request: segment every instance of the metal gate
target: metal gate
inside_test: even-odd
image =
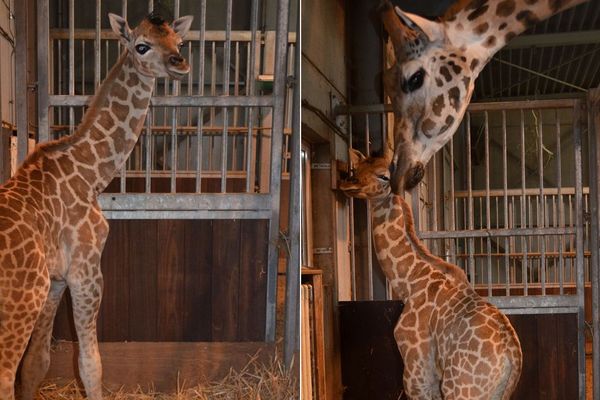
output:
[[[589,175],[587,147],[587,135],[583,134],[587,125],[587,114],[584,100],[559,100],[471,104],[458,131],[450,142],[430,161],[424,182],[409,194],[419,235],[433,253],[463,268],[475,289],[507,314],[576,314],[578,323],[579,398],[583,400],[585,391],[585,293],[591,294],[590,274],[591,270],[590,221]],[[382,106],[349,107],[349,123],[354,135],[365,136],[368,144],[370,132],[381,129],[385,132],[389,117]],[[370,298],[378,297],[373,283],[379,279],[370,254],[351,258],[370,262],[366,265],[354,265],[351,271],[365,271],[370,281]],[[353,299],[360,298],[355,291],[361,284],[353,274]],[[362,220],[357,223],[367,227],[370,233],[370,224]],[[389,290],[383,295],[391,299]],[[354,216],[363,219],[369,216]]]
[[[108,219],[269,219],[269,235],[265,340],[272,343],[275,338],[277,276],[281,181],[289,178],[291,140],[298,141],[299,130],[292,133],[293,86],[287,78],[294,75],[296,35],[288,31],[290,0],[267,1],[249,0],[245,2],[246,22],[235,17],[231,0],[207,7],[207,0],[169,1],[173,18],[188,12],[195,15],[195,21],[186,39],[188,44],[182,51],[192,66],[189,76],[180,82],[157,79],[145,128],[129,160],[99,201]],[[154,9],[155,3],[151,0],[141,7],[122,1],[45,0],[37,2],[37,55],[38,127],[36,141],[43,142],[73,132],[96,88],[112,66],[122,49],[109,27],[107,13],[112,12],[138,20]],[[27,122],[18,125],[18,162],[22,162],[28,151]],[[259,18],[267,6],[274,20],[273,30],[259,30]],[[21,121],[27,121],[25,107],[17,111]],[[28,43],[22,40],[17,43],[23,53]],[[286,342],[293,343],[295,333],[289,332]],[[219,22],[215,17],[215,6],[223,17]],[[24,67],[17,56],[17,69]]]

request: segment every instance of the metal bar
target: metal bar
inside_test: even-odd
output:
[[[38,111],[38,142],[44,142],[49,140],[49,124],[48,119],[49,107],[48,103],[49,89],[49,49],[50,45],[49,38],[49,0],[40,0],[37,4],[37,76],[38,84],[37,89]]]
[[[502,309],[534,308],[539,309],[550,308],[567,307],[571,309],[571,313],[576,312],[578,305],[577,296],[573,295],[569,296],[548,295],[544,296],[498,296],[488,299],[489,302]]]
[[[269,243],[267,285],[267,307],[265,336],[266,342],[274,342],[275,338],[276,314],[276,301],[278,254],[279,220],[281,179],[282,139],[284,127],[284,111],[285,103],[287,54],[289,0],[279,0],[277,4],[276,29],[274,81],[273,94],[273,111],[271,153],[270,189],[269,193],[271,201],[272,211],[269,228]]]
[[[503,176],[503,185],[504,199],[503,203],[504,207],[503,213],[504,223],[504,229],[509,229],[509,217],[508,210],[509,206],[507,193],[508,187],[508,183],[507,172],[508,168],[507,157],[507,136],[506,115],[506,111],[502,110],[502,154]],[[506,296],[510,295],[510,262],[508,254],[510,250],[509,247],[509,238],[507,237],[504,242],[505,250],[505,255],[504,259],[506,288]]]
[[[186,194],[180,193],[176,194],[120,194],[111,193],[99,195],[99,202],[103,210],[118,211],[130,211],[134,210],[153,211],[174,211],[207,210],[224,211],[231,210],[246,211],[257,210],[271,210],[271,203],[269,194],[228,194],[226,197],[220,194],[205,193],[202,197],[195,194]]]
[[[562,173],[561,142],[561,134],[559,114],[558,111],[555,111],[556,119],[556,141],[557,173],[558,199],[558,218],[559,226],[562,227],[565,225],[564,216],[564,207],[562,193]],[[559,275],[560,295],[564,294],[563,282],[564,280],[564,261],[562,256],[563,246],[563,237],[559,237],[559,251],[560,255],[559,260]]]
[[[445,232],[425,231],[419,232],[418,236],[422,239],[458,238],[484,238],[499,237],[522,236],[558,235],[568,235],[575,234],[575,227],[564,227],[560,228],[548,227],[546,228],[524,228],[477,230],[458,230],[450,232]]]
[[[456,209],[455,186],[454,157],[454,137],[450,141],[450,200],[451,207],[450,216],[450,229],[455,232],[456,229]],[[455,242],[453,239],[451,242],[451,262],[456,264],[456,247]]]
[[[521,150],[521,189],[522,191],[520,208],[521,214],[521,227],[526,228],[526,206],[527,204],[525,192],[526,188],[525,161],[525,123],[523,110],[521,108],[520,113],[520,128]],[[527,271],[528,267],[527,252],[527,239],[523,236],[521,240],[523,249],[522,272],[522,279],[524,287],[524,296],[528,295],[527,288]]]
[[[238,42],[252,42],[252,31],[235,30],[231,32],[231,40]],[[205,32],[206,41],[213,42],[225,42],[226,31],[210,30]],[[69,34],[68,29],[60,28],[53,28],[49,30],[49,36],[51,40],[62,39],[68,39]],[[95,31],[91,29],[75,29],[75,39],[92,40],[95,38]],[[110,29],[100,29],[100,38],[103,40],[118,40],[117,35]],[[195,41],[200,40],[201,30],[190,30],[186,35],[186,40]],[[297,43],[297,36],[295,32],[290,32],[288,35],[288,43]],[[265,34],[273,31],[264,31]]]
[[[95,32],[94,41],[94,91],[97,89],[100,83],[101,61],[101,0],[96,0]],[[108,52],[105,56],[108,57]]]
[[[579,397],[581,400],[585,399],[585,382],[586,376],[585,371],[586,367],[585,362],[585,317],[584,310],[585,304],[584,283],[584,231],[583,227],[584,223],[583,209],[582,174],[582,164],[581,133],[582,104],[580,102],[574,109],[573,116],[574,122],[573,129],[575,160],[575,182],[576,190],[575,199],[576,227],[576,251],[577,255],[576,260],[577,295],[579,308],[578,313],[578,356],[579,386]]]
[[[593,399],[600,399],[600,351],[597,350],[600,348],[600,286],[599,253],[600,245],[598,236],[600,233],[600,213],[599,209],[600,201],[599,181],[600,175],[600,146],[597,139],[600,131],[600,115],[599,111],[600,99],[600,93],[599,89],[595,89],[590,92],[588,99],[588,132],[589,154],[590,174],[589,181],[591,194],[590,195],[590,211],[591,217],[590,240],[591,258],[590,262],[591,266],[592,314],[592,326],[593,352],[592,356],[593,390]],[[557,155],[559,164],[561,158]],[[556,146],[559,148],[559,141]]]
[[[249,50],[250,57],[249,66],[246,81],[246,96],[254,96],[255,90],[255,70],[257,46],[256,47],[257,39],[258,15],[259,7],[258,0],[252,0],[251,17],[251,42]],[[249,193],[253,190],[253,183],[251,180],[253,140],[254,108],[247,109],[248,117],[247,121],[248,131],[246,142],[246,192]]]
[[[151,98],[151,105],[158,107],[232,107],[236,106],[243,107],[272,107],[274,103],[272,96],[175,96],[156,96]],[[93,96],[87,96],[77,95],[73,96],[67,95],[53,95],[49,97],[49,106],[55,107],[76,106],[83,106],[87,105]]]
[[[470,103],[467,110],[472,112],[481,111],[493,111],[529,109],[545,109],[568,108],[572,108],[579,99],[548,99],[546,100],[527,100],[511,101]],[[391,104],[376,104],[374,105],[355,105],[353,106],[343,105],[336,107],[333,111],[334,115],[338,115],[362,113],[372,113],[393,112],[393,108]]]
[[[69,28],[68,51],[68,92],[69,96],[75,95],[75,77],[74,54],[74,27],[75,19],[74,0],[69,0]],[[73,107],[69,107],[69,133],[73,135],[74,129],[74,112]]]
[[[145,193],[151,193],[151,171],[153,168],[153,154],[152,150],[153,146],[153,137],[151,128],[152,114],[153,110],[150,107],[146,116],[146,124],[145,143],[146,147],[145,172]]]
[[[227,181],[228,159],[228,108],[222,108],[223,124],[222,138],[221,155],[221,192],[226,194],[227,190]]]
[[[205,76],[205,51],[206,15],[206,0],[201,0],[200,8],[201,20],[200,18],[199,51],[199,62],[198,91],[198,95],[202,97],[204,96]],[[204,123],[203,110],[200,106],[197,110],[198,114],[197,121],[197,131],[196,135],[197,139],[196,189],[196,193],[201,193],[201,175],[203,160],[203,127]]]
[[[467,156],[467,187],[468,195],[467,199],[468,227],[469,231],[474,231],[473,211],[472,180],[471,157]],[[468,266],[471,283],[473,286],[475,283],[475,264],[473,255],[474,253],[474,243],[472,238],[468,238],[468,251],[469,257],[468,262]],[[467,151],[466,154],[471,155],[471,130],[470,125],[471,117],[471,113],[467,111],[466,116]]]
[[[487,110],[484,114],[484,142],[485,152],[484,156],[485,160],[485,169],[486,173],[485,176],[486,194],[485,198],[486,220],[486,225],[487,229],[491,229],[491,221],[490,190],[490,166],[489,157],[490,159],[489,150],[489,116]],[[488,292],[488,296],[492,297],[492,262],[491,255],[492,251],[491,244],[489,237],[486,241],[487,249],[487,266]]]
[[[15,76],[16,117],[17,125],[17,166],[23,163],[28,154],[28,106],[27,57],[28,44],[27,33],[27,16],[28,12],[27,1],[15,1],[15,33],[16,37],[15,66],[16,71]]]
[[[107,219],[122,220],[149,219],[173,220],[182,219],[193,219],[197,220],[202,219],[208,220],[223,219],[250,219],[254,220],[261,219],[263,220],[268,219],[271,214],[270,210],[167,210],[163,211],[159,210],[103,210],[103,214]]]
[[[540,227],[545,227],[545,217],[546,213],[544,192],[544,170],[543,161],[544,157],[543,130],[543,118],[542,113],[540,110],[538,124],[538,147],[539,153],[538,157],[539,181],[539,202],[538,212],[539,218],[537,222]],[[541,281],[542,295],[546,295],[546,271],[545,248],[545,237],[540,235],[540,249],[541,253],[540,264],[540,277]]]
[[[369,200],[368,205],[366,210],[367,222],[367,270],[368,292],[368,299],[372,301],[374,297],[373,278],[373,256],[372,249],[373,245],[372,236],[372,218],[371,205]],[[365,114],[365,128],[364,132],[365,136],[365,150],[367,155],[370,154],[370,125],[369,114]]]
[[[284,363],[288,368],[292,368],[292,363],[300,347],[299,335],[300,319],[299,304],[300,266],[301,262],[300,253],[301,219],[301,189],[301,158],[300,97],[300,92],[299,88],[300,78],[299,52],[300,46],[296,46],[295,52],[294,79],[292,107],[292,130],[290,147],[291,159],[289,207],[288,219],[289,223],[288,234],[290,253],[288,257],[286,276],[286,313],[284,352]],[[300,14],[298,11],[298,23]]]

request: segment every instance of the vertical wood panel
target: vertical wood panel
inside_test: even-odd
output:
[[[240,276],[239,309],[244,311],[239,314],[238,340],[245,341],[260,341],[264,338],[266,295],[265,279],[267,268],[267,251],[268,221],[244,220],[241,224]]]
[[[99,341],[261,341],[264,336],[267,242],[268,220],[112,220],[110,233],[102,258],[102,268],[105,279],[105,289],[98,324]],[[54,338],[76,341],[70,304],[66,295],[56,317]]]
[[[103,341],[118,341],[129,335],[129,298],[127,294],[131,285],[129,279],[130,264],[127,258],[128,250],[129,226],[126,221],[109,220],[110,230],[102,256],[101,262],[104,279],[104,291],[98,323],[100,333],[99,338]]]
[[[156,245],[159,249],[158,254],[157,279],[157,340],[162,341],[181,341],[183,337],[183,313],[184,293],[183,289],[184,277],[184,253],[182,246],[184,235],[184,222],[179,220],[158,220],[157,224],[159,233]]]
[[[388,399],[397,399],[402,390],[402,366],[400,356],[393,338],[393,331],[400,309],[395,314],[389,311],[397,302],[392,301],[376,302],[340,302],[340,335],[343,382],[345,387],[344,399],[363,399],[367,398]],[[519,383],[511,398],[517,400],[553,400],[576,399],[578,394],[577,349],[577,319],[575,314],[540,314],[538,315],[510,315],[509,318],[519,337],[523,353],[523,369]]]
[[[185,316],[183,326],[183,341],[210,341],[212,332],[210,322],[212,318],[212,271],[214,267],[212,254],[213,246],[212,226],[214,221],[206,220],[190,221],[186,224],[184,239],[185,256],[184,309]]]
[[[121,262],[128,262],[130,267],[129,272],[129,279],[130,285],[127,292],[120,295],[129,297],[129,318],[130,322],[129,333],[129,341],[153,341],[157,336],[157,296],[158,262],[158,220],[140,220],[133,222],[128,222],[128,238],[120,238],[128,243],[127,254],[122,255],[123,259]]]
[[[213,253],[214,267],[212,277],[212,341],[237,341],[237,328],[240,275],[239,265],[240,259],[240,220],[214,220],[213,225]]]

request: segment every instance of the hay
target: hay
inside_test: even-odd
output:
[[[230,370],[227,376],[221,380],[187,388],[184,382],[177,382],[177,393],[169,394],[159,393],[152,389],[145,390],[140,387],[133,391],[126,391],[122,389],[115,391],[105,390],[105,400],[290,400],[299,398],[298,379],[284,367],[283,363],[277,359],[273,359],[266,364],[257,361],[255,355],[241,371]],[[60,385],[50,382],[43,384],[38,393],[37,400],[85,400],[85,394],[75,380],[65,385]]]

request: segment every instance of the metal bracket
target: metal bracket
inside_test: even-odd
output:
[[[333,249],[330,247],[327,247],[323,248],[314,248],[313,250],[313,254],[331,254],[333,253]]]
[[[332,118],[334,121],[336,126],[342,130],[346,132],[347,119],[346,115],[337,113],[338,112],[334,111],[344,104],[341,99],[340,99],[332,93],[330,95],[330,109],[332,113]]]
[[[331,164],[329,163],[312,163],[311,165],[311,169],[314,170],[330,170],[331,168]]]

